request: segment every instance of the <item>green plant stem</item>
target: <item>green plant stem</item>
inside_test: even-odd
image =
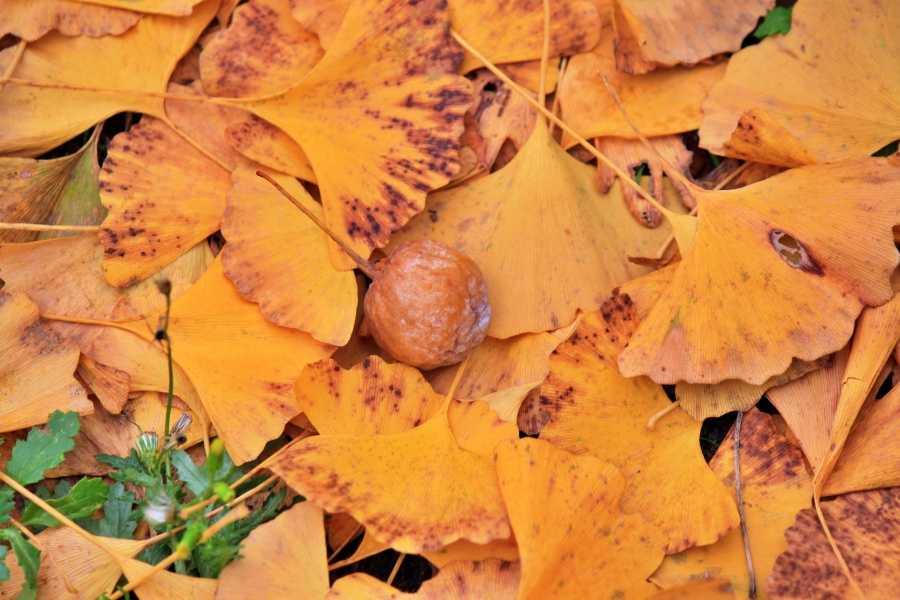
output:
[[[163,446],[167,445],[169,436],[170,426],[171,412],[174,394],[174,372],[171,343],[168,331],[171,306],[171,290],[165,294],[166,298],[166,309],[163,330],[165,334],[166,350],[168,366],[168,386],[165,422],[163,436],[164,441]],[[166,474],[167,480],[172,480],[171,470],[170,453],[166,450],[165,455]]]

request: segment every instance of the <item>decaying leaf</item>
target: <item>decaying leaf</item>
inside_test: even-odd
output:
[[[855,320],[864,306],[882,305],[893,296],[889,279],[899,260],[891,229],[900,217],[900,188],[900,170],[884,159],[863,159],[825,165],[813,165],[792,170],[744,188],[721,192],[694,191],[699,208],[697,236],[662,294],[620,357],[619,368],[624,376],[647,375],[659,383],[716,383],[730,378],[757,384],[785,371],[793,358],[810,361],[839,350],[849,339]],[[835,226],[834,215],[841,215],[839,228]]]
[[[822,502],[822,509],[832,534],[854,578],[867,598],[892,598],[896,592],[896,574],[900,569],[900,555],[896,541],[898,533],[898,512],[900,508],[900,492],[894,488],[886,490],[874,490],[840,496],[832,502]],[[796,523],[785,532],[787,550],[779,556],[765,587],[769,597],[774,599],[819,600],[838,597],[851,597],[855,594],[838,562],[813,509],[808,507],[797,514]]]
[[[659,5],[638,0],[613,0],[613,22],[616,32],[616,63],[619,70],[628,73],[645,73],[660,67],[669,67],[680,64],[693,65],[715,55],[740,50],[743,39],[755,29],[758,19],[774,6],[774,0],[678,0]]]
[[[93,412],[93,405],[73,375],[76,369],[80,352],[77,343],[62,338],[41,320],[38,306],[22,293],[11,294],[0,291],[0,375],[0,431],[11,431],[44,423],[55,410],[74,410],[82,414]]]
[[[821,163],[869,155],[900,136],[900,85],[895,75],[900,67],[900,49],[895,42],[897,29],[900,25],[900,4],[875,0],[853,0],[834,4],[809,1],[799,2],[792,13],[791,30],[788,34],[768,37],[757,46],[743,50],[731,60],[726,77],[712,89],[703,107],[704,119],[699,131],[702,145],[714,152],[732,155],[726,145],[740,118],[751,109],[759,110],[792,135],[808,153]],[[753,150],[753,160],[769,162],[784,154],[761,138],[757,130],[751,128],[742,135],[749,142],[742,147],[741,157],[748,157]],[[853,73],[853,85],[847,83],[846,73]],[[782,160],[776,164],[793,165]]]
[[[663,559],[667,537],[660,529],[637,514],[626,514],[618,508],[625,483],[621,472],[612,465],[590,456],[576,456],[540,440],[523,439],[498,445],[496,461],[502,491],[521,554],[520,598],[644,597],[656,589],[645,580]]]

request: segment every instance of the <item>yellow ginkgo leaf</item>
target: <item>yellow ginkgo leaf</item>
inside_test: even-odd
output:
[[[518,547],[514,535],[507,538],[495,540],[486,544],[477,544],[464,540],[458,540],[436,551],[426,551],[421,554],[438,568],[442,569],[453,562],[462,561],[470,562],[481,561],[491,558],[496,558],[506,562],[518,561],[519,557]]]
[[[669,67],[680,64],[693,65],[718,54],[739,51],[745,37],[754,30],[759,18],[774,6],[774,0],[744,0],[740,2],[729,0],[677,0],[657,5],[638,0],[613,0],[613,23],[616,30],[616,63],[619,70],[626,73],[645,73],[661,67]]]
[[[173,598],[188,600],[215,600],[218,580],[184,575],[173,572],[163,570],[155,573],[135,588],[136,595],[142,600],[169,600]],[[129,580],[133,581],[144,578],[147,573],[153,570],[153,566],[133,558],[125,558],[124,563],[124,574]]]
[[[254,115],[252,115],[241,121],[233,123],[227,127],[224,133],[226,140],[233,149],[251,160],[275,171],[282,172],[313,183],[317,181],[308,157],[301,147],[287,133]]]
[[[699,444],[701,424],[680,411],[664,416],[652,431],[648,431],[647,422],[650,417],[672,405],[661,387],[644,377],[625,379],[615,369],[616,355],[626,343],[629,331],[637,324],[629,296],[617,296],[605,302],[600,312],[587,314],[569,339],[560,345],[550,359],[551,372],[541,389],[541,409],[550,415],[550,422],[541,433],[541,438],[560,448],[579,454],[587,453],[615,465],[626,476],[621,508],[628,512],[639,511],[648,521],[657,524],[667,535],[667,553],[678,552],[692,546],[713,543],[740,523],[736,507],[728,492],[705,462]]]
[[[299,408],[309,419],[321,434],[374,435],[398,434],[417,427],[435,415],[441,407],[444,399],[434,391],[418,370],[401,363],[389,364],[376,356],[370,356],[349,370],[341,369],[335,361],[328,359],[309,365],[296,382],[295,390]]]
[[[377,435],[322,435],[303,440],[275,459],[270,468],[295,490],[330,512],[348,512],[366,527],[368,533],[399,551],[413,553],[437,549],[461,538],[482,544],[511,535],[492,461],[461,448],[450,428],[446,412],[442,411],[421,426],[399,434]],[[495,413],[485,413],[485,419],[496,421]]]
[[[222,437],[235,463],[240,464],[256,457],[266,443],[280,434],[286,422],[299,412],[293,398],[294,383],[305,366],[330,354],[334,347],[316,341],[307,334],[274,325],[264,319],[257,306],[241,298],[226,277],[220,256],[190,290],[172,303],[168,332],[171,339],[174,360],[188,376],[218,432]],[[147,329],[143,319],[117,322],[119,327],[127,329],[148,341],[153,341],[155,332]],[[146,316],[153,322],[163,314],[158,313]]]
[[[559,85],[558,97],[565,122],[586,139],[609,136],[635,138],[635,133],[615,104],[598,74],[606,75],[629,114],[635,121],[643,134],[650,137],[674,134],[695,129],[700,125],[703,116],[700,107],[712,85],[724,76],[726,63],[690,68],[678,67],[656,71],[645,75],[632,75],[616,71],[611,29],[605,27],[600,41],[592,51],[575,55],[570,60]],[[576,145],[575,140],[564,133],[563,144],[567,148]]]
[[[626,514],[619,507],[625,482],[621,472],[612,465],[590,456],[576,456],[540,440],[524,439],[500,444],[496,454],[496,464],[503,495],[518,542],[521,556],[521,580],[518,598],[638,598],[647,596],[656,589],[645,580],[663,559],[667,537],[658,527],[644,520],[640,514]]]
[[[52,30],[57,29],[62,35],[98,37],[109,35],[120,35],[134,25],[142,17],[140,13],[124,10],[119,2],[119,8],[97,6],[72,0],[9,0],[0,7],[0,37],[10,34],[29,42],[33,42]]]
[[[243,101],[238,104],[285,131],[303,147],[311,162],[322,196],[326,224],[364,257],[387,243],[392,234],[424,208],[425,193],[446,183],[457,172],[458,137],[463,128],[463,115],[472,97],[468,81],[452,73],[461,53],[448,35],[446,6],[436,0],[425,0],[414,5],[384,0],[361,0],[352,5],[334,42],[313,71],[282,93],[266,98]],[[342,254],[333,257],[344,268],[353,267]]]
[[[100,182],[101,198],[109,213],[100,230],[100,238],[104,248],[104,270],[108,281],[117,287],[129,286],[150,276],[217,230],[231,184],[228,172],[194,148],[161,121],[145,117],[139,124],[113,138],[101,174]]]
[[[219,0],[205,0],[187,17],[147,16],[122,35],[91,38],[85,36],[67,37],[53,31],[27,47],[21,60],[12,73],[12,78],[62,87],[33,87],[7,82],[0,97],[0,153],[36,156],[59,145],[109,116],[119,112],[131,111],[165,117],[163,98],[146,95],[165,92],[168,79],[178,60],[195,42],[218,8]],[[13,56],[15,47],[0,52],[0,71],[4,70]],[[98,61],[96,57],[115,57],[115,60]],[[92,91],[77,89],[86,87],[111,91]]]
[[[184,16],[192,14],[192,10],[204,0],[128,0],[127,5],[129,10],[145,13],[170,15],[177,16]],[[78,2],[107,6],[122,7],[122,0],[74,0]]]
[[[714,383],[736,378],[756,385],[786,370],[794,358],[810,361],[839,350],[850,338],[855,320],[864,306],[882,305],[893,296],[890,277],[899,260],[891,228],[900,221],[900,170],[885,159],[863,159],[825,165],[812,165],[792,170],[741,189],[717,192],[694,190],[698,203],[698,234],[666,287],[618,360],[624,376],[646,375],[660,383]]]
[[[149,545],[145,542],[125,539],[101,538],[103,544],[120,555],[118,560],[99,547],[66,527],[59,526],[45,530],[37,535],[37,540],[47,552],[42,554],[38,573],[39,591],[38,599],[72,600],[97,597],[111,592],[122,573],[119,561],[136,555]],[[10,579],[0,583],[0,598],[15,598],[21,590],[25,577],[11,552],[6,560],[10,571]],[[77,593],[70,592],[63,577],[63,571]]]
[[[875,0],[849,0],[834,5],[818,2],[801,2],[792,12],[790,33],[766,38],[759,45],[742,50],[731,59],[725,79],[713,87],[703,105],[704,117],[700,130],[701,145],[716,153],[730,154],[726,145],[743,114],[757,108],[796,138],[807,152],[821,163],[869,155],[900,136],[900,82],[895,75],[900,67],[900,48],[894,43],[900,22],[900,4]],[[741,155],[759,162],[772,162],[772,144],[758,143],[755,148],[743,147]],[[846,73],[854,73],[854,84],[848,89]],[[833,43],[838,34],[843,43]],[[775,146],[775,156],[784,156]],[[851,28],[841,26],[852,22]]]
[[[275,324],[307,332],[317,340],[336,345],[347,344],[354,326],[357,307],[356,281],[352,272],[335,270],[328,257],[327,237],[315,223],[288,201],[269,183],[257,175],[255,167],[245,164],[232,173],[233,186],[228,196],[228,208],[222,220],[222,232],[228,242],[223,250],[223,261],[226,275],[245,299],[258,303],[263,314]],[[289,192],[308,209],[321,217],[321,206],[316,203],[297,181],[287,177],[275,177]]]
[[[414,239],[428,238],[443,241],[472,258],[485,274],[492,311],[488,335],[499,338],[554,329],[574,321],[577,310],[594,311],[613,288],[649,270],[627,262],[627,255],[640,256],[655,253],[669,231],[644,229],[630,214],[617,184],[605,197],[597,188],[595,170],[567,154],[550,136],[547,126],[539,123],[528,142],[508,165],[491,175],[429,197],[427,210],[391,239],[391,245]]]
[[[307,501],[297,504],[271,521],[256,528],[241,543],[241,559],[232,561],[220,574],[216,600],[241,600],[247,598],[324,598],[329,588],[329,580],[322,509]]]
[[[55,410],[74,410],[81,414],[91,413],[94,409],[84,390],[74,377],[80,353],[77,343],[62,338],[41,320],[38,306],[22,293],[9,294],[0,290],[0,431],[11,431],[44,423]]]
[[[744,417],[740,441],[740,463],[742,490],[750,548],[756,579],[759,584],[766,580],[778,555],[788,547],[783,533],[793,522],[796,511],[811,504],[812,487],[799,449],[788,443],[778,431],[769,415],[752,408]],[[713,545],[696,547],[666,558],[660,568],[650,579],[657,584],[667,588],[705,577],[729,579],[740,598],[745,598],[749,588],[747,561],[741,529],[737,527]],[[734,433],[732,428],[710,463],[712,469],[728,487],[730,496],[736,498],[734,482]],[[765,599],[761,593],[757,586],[758,597]]]

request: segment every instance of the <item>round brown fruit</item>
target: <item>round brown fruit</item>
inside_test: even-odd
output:
[[[376,342],[397,360],[424,370],[458,363],[486,337],[491,314],[485,278],[474,261],[446,244],[432,240],[420,240],[400,244],[386,258],[375,265],[376,274],[363,303],[369,329]]]

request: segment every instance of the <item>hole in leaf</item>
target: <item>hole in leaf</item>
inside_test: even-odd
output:
[[[773,246],[781,258],[791,266],[817,275],[822,276],[823,272],[820,266],[812,259],[804,246],[795,238],[786,232],[781,230],[773,229],[770,234],[770,240]]]

